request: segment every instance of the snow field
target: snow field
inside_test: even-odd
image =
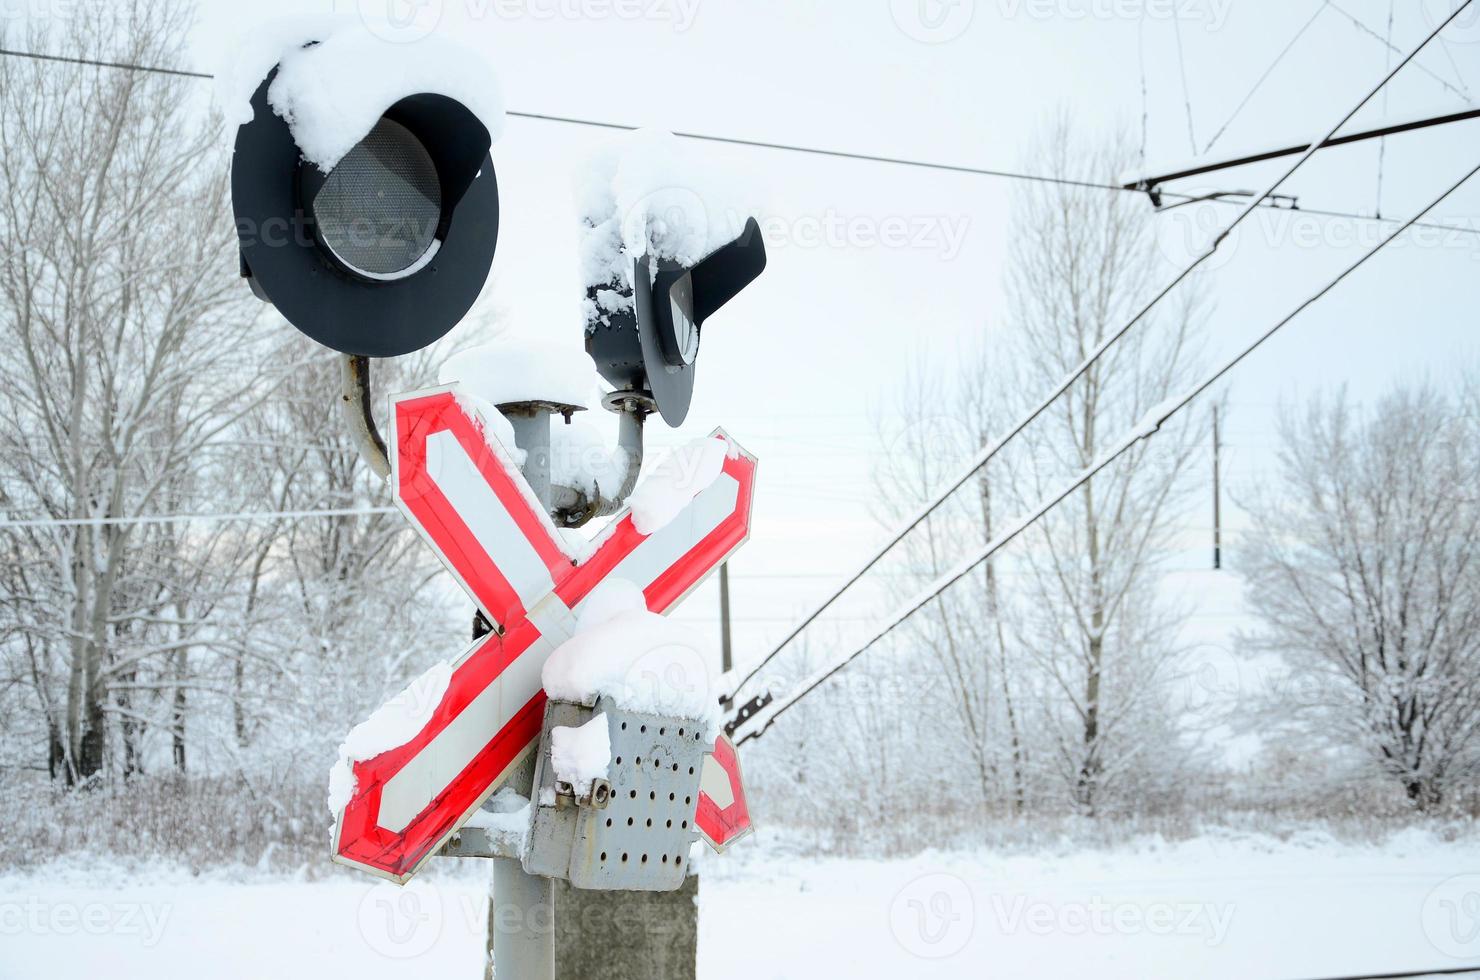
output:
[[[862,978],[941,977],[1166,977],[1312,977],[1385,970],[1452,967],[1480,960],[1480,935],[1464,912],[1480,888],[1480,841],[1446,843],[1418,832],[1400,834],[1379,847],[1346,847],[1320,835],[1284,842],[1224,833],[1171,845],[1152,839],[1122,850],[1001,858],[985,853],[930,853],[901,861],[799,858],[789,852],[784,834],[763,834],[722,858],[705,856],[701,892],[700,976],[708,980],[841,976]],[[160,871],[141,881],[106,865],[60,865],[29,875],[0,877],[0,977],[6,978],[230,978],[354,976],[366,979],[480,975],[486,914],[486,864],[439,861],[405,889],[343,873],[321,881]],[[548,925],[538,912],[530,928]]]

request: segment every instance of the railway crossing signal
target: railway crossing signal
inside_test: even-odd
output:
[[[516,770],[538,745],[546,698],[541,685],[541,668],[554,648],[574,634],[576,615],[596,585],[610,576],[637,583],[651,612],[666,613],[748,538],[756,461],[721,433],[730,448],[718,479],[701,490],[672,521],[648,534],[639,533],[630,514],[617,515],[583,559],[571,553],[535,499],[506,449],[486,436],[448,387],[396,396],[391,408],[392,490],[397,504],[496,628],[469,647],[454,664],[446,692],[421,731],[406,744],[353,764],[355,789],[335,820],[334,859],[401,882],[408,880]]]

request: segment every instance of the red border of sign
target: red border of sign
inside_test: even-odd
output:
[[[712,756],[729,777],[733,800],[729,807],[721,809],[714,800],[701,790],[698,795],[694,824],[700,834],[717,852],[721,852],[754,831],[745,794],[739,757],[735,745],[727,736],[721,734],[716,741]]]

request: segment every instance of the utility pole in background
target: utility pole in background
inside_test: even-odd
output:
[[[1219,407],[1215,404],[1212,410],[1213,469],[1213,569],[1217,571],[1222,569],[1221,540],[1221,441]]]

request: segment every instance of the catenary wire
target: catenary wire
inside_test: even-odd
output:
[[[834,602],[872,568],[891,550],[1052,405],[1162,300],[1214,254],[1223,242],[1255,209],[1304,164],[1379,92],[1473,0],[1465,1],[1400,61],[1320,138],[1311,142],[1299,158],[1259,194],[1246,203],[1235,217],[1212,241],[1209,246],[1146,303],[1137,314],[1107,336],[1032,409],[1011,426],[1005,435],[985,445],[962,469],[879,548],[777,645],[747,670],[736,684],[728,685],[727,696],[732,699]],[[1406,228],[1422,214],[1411,218],[1400,227]]]
[[[1351,22],[1359,31],[1395,53],[1401,50],[1365,22],[1332,0],[1325,0],[1326,5]],[[1429,76],[1453,93],[1473,104],[1473,98],[1465,86],[1463,77],[1456,66],[1456,75],[1460,82],[1459,88],[1427,67],[1419,65],[1418,70]]]
[[[1111,183],[1030,173],[1005,169],[933,161],[694,132],[678,131],[673,134],[679,138],[752,148],[819,156],[1050,185],[1069,186],[1126,193],[1142,193],[1137,189]],[[213,80],[214,75],[195,71],[32,52],[15,49],[0,48],[0,56]],[[620,131],[635,131],[639,126],[583,117],[509,110],[506,115],[520,119]],[[1270,210],[1298,210],[1316,216],[1385,223],[1397,220],[1373,215],[1346,211],[1288,207],[1266,202],[1260,206]],[[1480,229],[1427,224],[1433,229],[1480,235]],[[1198,196],[1163,190],[1163,198],[1190,202],[1198,200]],[[1214,201],[1232,205],[1234,201]]]
[[[1157,406],[1105,453],[1052,494],[1042,499],[1031,511],[982,548],[970,554],[905,605],[898,608],[868,640],[805,679],[795,692],[765,705],[735,725],[730,734],[738,736],[737,745],[760,736],[776,719],[885,637],[916,612],[992,556],[1136,444],[1154,435],[1167,421],[1219,381],[1278,332],[1370,260],[1414,223],[1409,219],[1340,272],[1288,314],[1185,393]],[[1427,205],[1419,216],[1436,207],[1480,170],[1477,164]]]
[[[949,164],[905,158],[695,133],[682,132],[674,134],[684,138],[751,147],[1010,179],[1054,185],[1121,191],[1128,190],[1120,185],[989,168]],[[232,520],[276,517],[349,516],[347,512],[296,511],[245,515],[156,515],[134,518],[10,520],[0,521],[0,527],[76,526],[85,523],[148,523],[177,521]],[[43,61],[202,79],[214,78],[209,73],[125,62],[75,57],[0,48],[0,55]],[[632,130],[635,126],[577,117],[514,111],[508,115],[526,119],[617,130]],[[1394,223],[1396,219],[1323,209],[1297,209],[1316,216]],[[1480,229],[1425,223],[1424,227],[1458,233],[1480,234]],[[1191,200],[1192,196],[1168,193],[1168,197]],[[1252,204],[1268,208],[1263,195]],[[1236,202],[1218,198],[1213,202],[1233,206]],[[1451,15],[1450,21],[1468,4],[1467,0]],[[1233,224],[1240,222],[1248,211],[1247,206]],[[1293,210],[1275,205],[1274,210]],[[362,513],[386,512],[381,510],[369,510]],[[963,485],[969,473],[956,486]]]
[[[1197,143],[1194,126],[1194,115],[1191,102],[1180,19],[1180,12],[1174,8],[1172,14],[1172,20],[1175,34],[1179,68],[1190,149],[1193,154],[1197,154]]]
[[[0,529],[17,528],[128,526],[155,524],[210,523],[241,521],[318,518],[378,515],[396,513],[396,507],[386,507],[221,513],[189,514],[167,514],[93,518],[72,518],[0,519]]]
[[[1230,115],[1214,134],[1203,149],[1204,154],[1208,153],[1252,99],[1265,82],[1325,10],[1330,0],[1323,0],[1310,17],[1299,29],[1254,83]]]
[[[1397,972],[1392,972],[1345,975],[1338,977],[1324,977],[1319,980],[1409,980],[1409,978],[1418,978],[1436,976],[1447,976],[1471,974],[1480,974],[1480,965],[1468,965],[1470,966],[1444,967]]]

